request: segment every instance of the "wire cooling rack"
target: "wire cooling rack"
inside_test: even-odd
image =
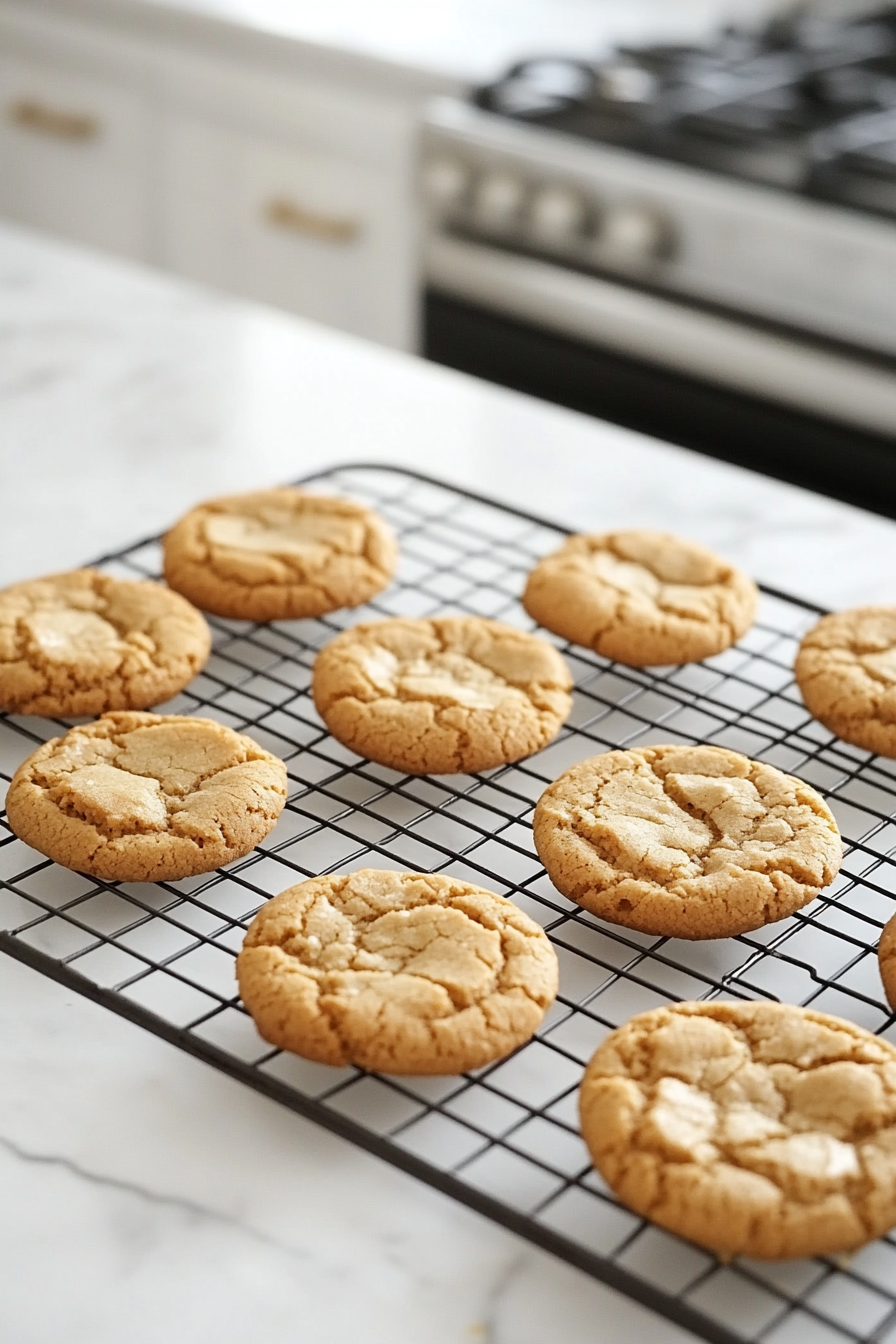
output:
[[[206,669],[165,710],[209,716],[249,734],[288,762],[289,800],[274,832],[246,859],[211,874],[168,884],[109,884],[69,872],[0,830],[0,948],[435,1186],[711,1341],[721,1344],[835,1344],[839,1341],[896,1341],[896,1239],[881,1239],[844,1264],[824,1260],[722,1265],[704,1252],[645,1223],[617,1204],[591,1166],[576,1123],[576,1096],[584,1065],[605,1034],[636,1013],[684,998],[779,999],[839,1014],[896,1042],[896,1027],[883,998],[874,951],[882,926],[896,908],[896,764],[838,742],[805,712],[790,672],[797,644],[819,611],[778,592],[764,591],[758,621],[738,646],[699,665],[631,670],[559,641],[575,677],[574,712],[556,741],[526,761],[477,776],[409,777],[360,759],[326,734],[308,689],[315,652],[341,628],[367,618],[469,612],[532,628],[519,600],[527,570],[566,535],[562,529],[415,474],[384,467],[347,467],[313,477],[309,485],[369,502],[389,519],[400,536],[401,560],[396,583],[366,608],[321,619],[263,625],[213,619],[214,650]],[[444,871],[509,896],[548,931],[561,963],[560,996],[534,1040],[508,1059],[467,1076],[409,1080],[317,1065],[269,1048],[236,997],[233,964],[246,927],[261,902],[304,877],[363,866]],[[697,943],[645,936],[603,923],[557,895],[535,855],[529,821],[543,787],[574,762],[612,747],[659,741],[713,742],[759,757],[810,782],[830,802],[847,844],[840,877],[814,903],[788,919],[739,938]],[[0,803],[14,769],[34,746],[67,726],[57,721],[0,715]],[[100,561],[103,570],[124,576],[158,576],[161,547],[149,540]]]

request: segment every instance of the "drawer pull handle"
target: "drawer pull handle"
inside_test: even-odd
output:
[[[264,217],[271,226],[308,237],[332,243],[348,243],[354,241],[361,234],[361,223],[356,219],[318,214],[286,198],[278,197],[270,200],[264,208]]]
[[[97,138],[100,132],[100,124],[97,118],[87,113],[76,113],[63,111],[33,99],[23,98],[10,104],[7,109],[7,117],[13,124],[36,133],[72,142],[85,142]]]

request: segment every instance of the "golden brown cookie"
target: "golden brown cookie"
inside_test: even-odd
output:
[[[397,561],[397,544],[389,526],[373,511],[350,500],[315,495],[296,488],[282,488],[209,500],[187,513],[165,537],[164,570],[168,584],[204,610],[225,617],[264,621],[316,616],[343,607],[359,606],[390,583]]]
[[[319,877],[293,886],[265,904],[251,923],[236,965],[240,993],[262,1036],[272,1044],[320,1062],[402,1074],[450,1074],[477,1068],[504,1056],[531,1037],[558,992],[557,956],[542,929],[509,901],[448,876],[363,869],[347,876]]]
[[[770,1259],[850,1252],[896,1225],[896,1047],[837,1017],[779,1003],[678,1003],[636,1016],[606,1039],[590,1061],[580,1091],[581,1130],[596,1166],[618,1197],[634,1211],[728,1259],[738,1254]]]
[[[554,737],[570,711],[572,678],[560,654],[542,638],[478,616],[413,620],[399,618],[359,625],[340,634],[318,654],[313,671],[313,701],[331,733],[352,750],[379,763],[410,773],[476,772],[517,760],[539,750]]]
[[[887,1000],[891,1008],[896,1012],[896,916],[893,916],[885,926],[882,932],[878,948],[878,954],[881,977]]]
[[[282,761],[263,750],[252,739],[208,719],[120,711],[70,730],[65,736],[48,741],[21,764],[14,776],[6,798],[8,824],[23,841],[63,866],[113,882],[173,880],[212,870],[246,854],[272,830],[286,798],[286,769]]]
[[[795,663],[796,679],[805,704],[812,715],[843,740],[888,757],[896,757],[896,607],[868,607],[849,610],[824,616],[803,639]]]
[[[82,717],[117,709],[140,709],[164,702],[184,688],[206,662],[212,645],[206,620],[184,598],[155,582],[122,580],[93,569],[81,569],[14,585],[0,592],[0,710],[17,714]]]
[[[530,615],[544,627],[573,642],[631,666],[686,663],[717,654],[737,641],[754,622],[758,598],[757,587],[747,575],[697,544],[662,532],[632,530],[596,535],[572,535],[559,550],[541,560],[529,575],[522,602]]]
[[[826,804],[810,786],[772,767],[721,747],[665,745],[614,751],[588,759],[567,771],[544,792],[537,806],[533,823],[535,846],[554,885],[561,893],[602,918],[650,934],[693,939],[731,937],[785,917],[812,900],[835,876],[842,860],[842,844],[836,823]]]

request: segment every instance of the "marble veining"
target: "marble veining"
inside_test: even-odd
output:
[[[69,1157],[59,1154],[31,1152],[10,1138],[0,1137],[0,1146],[8,1156],[24,1163],[47,1168],[57,1168],[79,1179],[97,1187],[125,1193],[152,1204],[183,1213],[193,1220],[208,1220],[236,1230],[248,1238],[302,1260],[307,1259],[307,1255],[280,1240],[246,1224],[238,1219],[192,1200],[161,1192],[133,1181],[117,1178],[90,1170]]]

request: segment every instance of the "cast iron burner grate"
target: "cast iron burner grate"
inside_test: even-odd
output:
[[[836,1013],[896,1041],[896,1023],[885,1007],[873,948],[896,902],[896,764],[834,740],[804,709],[790,674],[797,641],[818,615],[816,608],[766,589],[758,622],[738,646],[702,664],[645,671],[618,666],[580,649],[563,647],[576,679],[575,710],[558,739],[535,757],[479,776],[407,777],[358,758],[323,731],[308,691],[316,651],[341,627],[369,617],[467,612],[532,627],[519,602],[525,573],[565,535],[563,529],[414,474],[383,467],[346,467],[313,477],[311,488],[348,493],[379,508],[400,534],[402,558],[396,583],[367,608],[318,620],[269,625],[213,620],[214,652],[206,670],[166,709],[211,716],[250,734],[288,761],[290,801],[268,843],[227,870],[176,883],[117,885],[97,882],[54,865],[0,827],[0,944],[6,952],[402,1168],[711,1341],[815,1344],[896,1339],[896,1238],[879,1240],[844,1264],[826,1260],[722,1265],[699,1249],[646,1224],[615,1203],[592,1168],[576,1128],[576,1095],[584,1063],[606,1033],[635,1013],[683,998],[776,998]],[[308,876],[366,866],[447,871],[510,896],[548,930],[561,960],[561,993],[537,1037],[505,1061],[464,1077],[407,1080],[315,1065],[265,1046],[236,998],[232,962],[250,918],[265,898]],[[643,936],[604,924],[557,895],[534,854],[529,823],[535,802],[546,784],[572,763],[610,747],[668,740],[712,742],[738,749],[800,775],[829,799],[848,844],[839,880],[799,914],[746,937],[697,944]],[[0,790],[32,746],[61,730],[57,721],[0,716]],[[157,576],[160,546],[149,540],[103,559],[102,568],[126,576]]]

